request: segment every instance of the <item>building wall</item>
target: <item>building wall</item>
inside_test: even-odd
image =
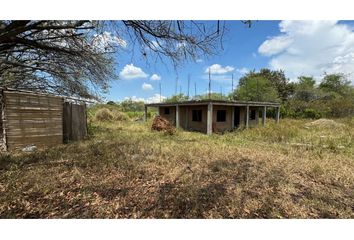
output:
[[[234,107],[228,106],[221,106],[213,105],[213,121],[212,119],[213,132],[222,132],[232,130],[232,108]],[[217,111],[220,110],[225,110],[226,112],[226,121],[224,122],[217,122]]]
[[[176,126],[176,114],[175,116],[176,112],[176,107],[164,107],[162,106],[161,108],[160,106],[158,111],[160,116],[166,119],[172,124],[175,126]],[[170,109],[169,114],[165,114],[165,108],[169,108]]]
[[[250,114],[251,116],[251,110],[256,110],[256,118],[253,120],[249,119],[249,127],[256,126],[259,122],[259,112],[261,108],[257,107],[249,107]],[[240,127],[244,127],[246,123],[246,107],[242,107],[244,106],[240,107]]]
[[[180,127],[188,131],[197,131],[205,133],[207,132],[207,105],[194,106],[193,105],[189,106],[179,106],[179,119]],[[213,117],[212,122],[213,132],[222,132],[232,130],[233,122],[232,124],[233,116],[233,106],[229,106],[213,105]],[[176,127],[175,115],[176,117],[176,107],[165,107],[161,106],[159,109],[159,115],[165,118],[171,122]],[[262,109],[258,107],[250,107],[250,116],[252,109],[256,111],[255,119],[253,120],[249,119],[249,126],[251,127],[257,125],[259,122],[259,111]],[[246,122],[246,107],[244,106],[239,107],[240,111],[239,127],[244,127]],[[202,110],[202,122],[196,122],[192,121],[192,110]],[[226,122],[217,122],[217,110],[226,110]],[[170,108],[170,114],[164,114],[164,108]]]
[[[202,106],[181,106],[179,107],[180,113],[180,127],[186,130],[191,131],[197,131],[206,133],[207,131],[207,106],[206,106],[200,105]],[[192,121],[192,114],[193,110],[202,110],[202,121],[198,122],[194,121]]]
[[[11,150],[25,147],[29,145],[34,145],[38,147],[55,145],[63,142],[63,99],[59,97],[54,96],[36,95],[38,94],[10,91],[3,91],[3,126],[7,149],[7,150]]]

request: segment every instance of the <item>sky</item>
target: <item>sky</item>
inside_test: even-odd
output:
[[[354,72],[354,21],[291,21],[253,21],[250,29],[240,21],[226,21],[228,30],[223,43],[223,49],[219,54],[199,59],[195,62],[186,62],[176,70],[168,61],[148,63],[138,54],[127,50],[118,52],[116,58],[118,64],[117,69],[119,80],[112,81],[109,93],[105,95],[105,100],[120,101],[130,98],[134,100],[141,100],[147,102],[157,102],[176,93],[176,78],[178,78],[178,91],[187,95],[188,85],[188,76],[190,76],[190,96],[194,96],[196,85],[197,94],[207,93],[208,87],[208,70],[211,70],[211,91],[226,94],[230,92],[232,88],[231,76],[234,75],[234,86],[237,86],[239,78],[250,70],[258,70],[262,68],[269,68],[275,70],[282,69],[291,81],[297,81],[297,77],[303,75],[315,77],[318,82],[325,73],[336,73],[341,72],[346,74],[353,84],[352,72]],[[116,39],[122,47],[126,48],[129,42],[121,39]],[[205,24],[211,24],[216,23],[211,21]],[[159,87],[161,83],[161,98]]]

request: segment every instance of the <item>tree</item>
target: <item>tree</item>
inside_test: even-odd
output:
[[[339,73],[337,74],[325,74],[325,75],[321,82],[319,86],[319,88],[325,92],[330,93],[334,93],[342,95],[344,95],[349,91],[350,87],[350,83],[347,79],[344,74]]]
[[[279,99],[277,91],[274,86],[273,86],[269,80],[262,76],[253,75],[246,78],[244,78],[239,84],[238,88],[231,94],[231,98],[235,100],[254,101],[278,101]]]
[[[239,83],[240,87],[241,85],[242,87],[249,78],[257,77],[261,77],[268,80],[271,84],[277,91],[278,95],[283,102],[287,101],[292,95],[294,91],[294,86],[285,75],[283,70],[279,70],[275,71],[268,69],[262,69],[258,72],[254,71],[251,71],[240,78]]]
[[[127,99],[123,101],[120,104],[122,111],[127,112],[140,112],[144,111],[144,102],[142,101],[134,101],[131,99]]]
[[[318,98],[318,92],[315,85],[316,82],[314,78],[312,77],[305,76],[301,76],[297,78],[299,81],[294,85],[295,87],[294,99],[305,101],[311,101],[317,98]]]
[[[222,22],[207,26],[203,23],[192,21],[187,22],[183,21],[51,21],[4,21],[0,20],[0,86],[5,87],[50,92],[65,95],[74,95],[82,97],[92,97],[97,96],[99,92],[108,90],[110,80],[116,79],[115,70],[116,65],[114,54],[129,44],[132,48],[137,45],[142,55],[147,58],[155,57],[163,60],[167,57],[176,66],[186,60],[193,60],[202,56],[216,53],[220,49],[225,26]]]
[[[200,95],[198,95],[195,97],[196,99],[205,100],[211,99],[212,100],[226,100],[228,97],[225,96],[220,93],[211,92],[209,96],[209,93],[204,94]]]
[[[189,100],[188,96],[187,96],[182,93],[181,94],[173,95],[172,96],[165,99],[164,102],[176,102],[187,101]]]

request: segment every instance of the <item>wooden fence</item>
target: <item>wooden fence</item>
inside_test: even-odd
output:
[[[21,149],[28,146],[35,145],[36,147],[51,146],[74,140],[79,140],[84,138],[87,134],[86,113],[86,109],[84,104],[77,104],[64,102],[64,98],[57,96],[17,91],[1,90],[0,97],[1,116],[0,121],[0,150],[4,151],[8,150]]]

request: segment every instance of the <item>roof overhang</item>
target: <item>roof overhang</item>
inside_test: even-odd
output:
[[[173,106],[190,106],[207,105],[209,104],[221,106],[260,106],[275,107],[279,107],[281,103],[271,102],[265,102],[245,101],[232,101],[212,100],[200,100],[198,101],[189,101],[177,102],[173,102],[155,103],[145,104],[145,106],[150,107],[155,107],[166,106],[164,107]]]

